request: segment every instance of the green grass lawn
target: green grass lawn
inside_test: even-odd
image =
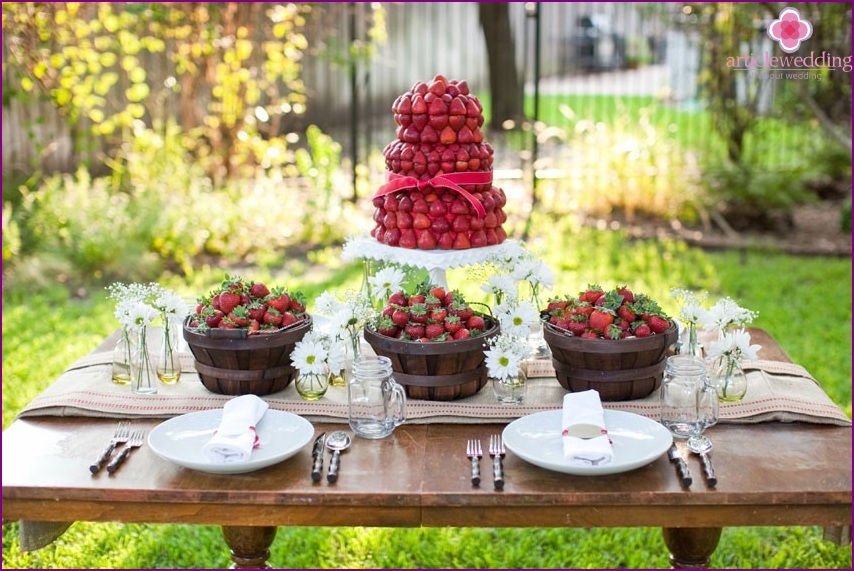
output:
[[[537,227],[550,229],[529,243],[542,253],[558,277],[557,292],[576,292],[592,281],[607,285],[627,283],[661,300],[667,311],[677,310],[667,294],[675,286],[709,291],[712,297],[728,295],[760,314],[755,324],[768,330],[796,362],[808,368],[834,400],[851,416],[851,261],[835,258],[801,258],[767,251],[707,252],[677,242],[629,241],[619,233],[579,230],[540,220]],[[281,528],[272,548],[271,565],[278,567],[387,568],[410,567],[435,568],[555,568],[667,567],[666,551],[658,529],[471,529]],[[3,427],[7,427],[25,404],[48,386],[72,360],[89,352],[116,326],[112,304],[101,287],[92,287],[84,297],[70,297],[59,285],[37,292],[3,292]],[[138,525],[78,523],[52,545],[35,553],[21,554],[17,540],[17,523],[3,525],[3,568],[189,568],[226,566],[230,562],[218,528],[210,526]],[[851,550],[822,541],[820,528],[727,528],[711,563],[716,567],[765,568],[851,568]],[[336,248],[312,253],[307,260],[293,260],[278,272],[237,270],[248,278],[267,279],[306,291],[310,299],[329,287],[359,287],[362,268],[339,262]],[[162,282],[189,295],[204,292],[222,279],[221,271],[199,271],[191,284],[174,279]],[[465,282],[458,272],[448,274],[451,285]],[[477,289],[469,283],[465,288],[475,297]]]

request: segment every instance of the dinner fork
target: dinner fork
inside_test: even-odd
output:
[[[118,424],[115,432],[107,447],[103,450],[94,463],[90,465],[89,469],[92,474],[98,473],[105,465],[118,444],[123,444],[128,440],[129,434],[129,422],[123,421]]]
[[[479,486],[480,482],[480,475],[479,460],[482,455],[481,440],[470,439],[467,443],[467,455],[471,460],[471,481],[473,486]]]
[[[139,429],[131,433],[124,447],[116,458],[111,461],[107,468],[108,473],[113,474],[127,458],[133,449],[142,446],[144,441],[144,430]]]
[[[504,485],[503,466],[502,460],[505,453],[505,447],[501,435],[490,435],[489,453],[493,458],[493,469],[494,485],[495,489],[503,489]]]

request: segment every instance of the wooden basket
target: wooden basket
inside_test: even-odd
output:
[[[203,385],[211,392],[228,395],[254,394],[260,396],[283,390],[295,379],[298,373],[291,363],[290,356],[295,345],[313,327],[310,314],[304,319],[291,327],[279,332],[249,336],[245,330],[223,330],[213,329],[206,335],[187,327],[188,320],[184,325],[183,334],[196,361],[195,365]]]
[[[391,360],[395,381],[404,386],[408,398],[426,400],[449,401],[467,397],[475,394],[487,383],[488,375],[484,354],[486,340],[499,334],[500,328],[493,319],[484,316],[487,327],[483,334],[477,337],[451,342],[425,342],[403,341],[377,333],[370,325],[364,328],[364,337],[377,355],[387,357]]]
[[[559,383],[567,390],[575,392],[593,389],[598,391],[602,401],[619,401],[643,398],[660,386],[667,352],[677,338],[677,327],[673,322],[663,333],[643,338],[630,338],[618,340],[594,339],[584,339],[572,335],[560,328],[548,323],[544,324],[544,338],[552,351],[553,363]]]

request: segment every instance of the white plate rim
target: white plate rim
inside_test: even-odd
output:
[[[574,475],[589,476],[614,474],[626,472],[640,468],[652,462],[664,454],[670,447],[674,438],[663,425],[644,416],[633,413],[605,409],[605,419],[615,445],[615,458],[610,463],[600,466],[581,466],[571,465],[563,459],[562,454],[558,454],[558,462],[537,453],[536,447],[524,447],[517,441],[522,437],[516,434],[520,428],[532,423],[543,423],[547,427],[542,430],[547,437],[553,439],[552,446],[560,446],[560,426],[562,410],[543,411],[518,418],[506,426],[503,432],[503,440],[507,449],[527,462],[549,470]],[[636,423],[647,428],[651,433],[654,440],[652,449],[646,453],[627,458],[619,456],[620,442],[620,428],[628,423]]]
[[[159,457],[183,467],[204,472],[218,474],[240,474],[255,471],[281,462],[296,454],[309,443],[314,435],[314,427],[309,421],[298,415],[289,412],[268,409],[258,424],[257,431],[263,447],[256,449],[246,462],[217,464],[208,462],[201,457],[201,445],[212,436],[212,432],[202,433],[202,427],[216,428],[219,424],[223,409],[210,409],[189,413],[168,419],[151,430],[148,436],[148,444],[152,451]],[[189,449],[198,452],[194,454],[176,455],[165,448],[167,441],[175,441],[167,435],[172,428],[180,427],[187,423],[199,425],[199,436],[188,437]],[[265,436],[275,429],[270,426],[274,423],[286,423],[295,425],[294,440],[275,439],[265,442]]]

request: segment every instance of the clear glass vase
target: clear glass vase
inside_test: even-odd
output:
[[[703,346],[699,341],[698,336],[697,325],[694,323],[688,323],[687,334],[687,343],[683,344],[680,353],[681,354],[704,358],[704,350]]]
[[[330,378],[329,371],[327,370],[320,373],[299,373],[295,381],[295,387],[299,395],[304,399],[310,401],[315,401],[323,397],[326,393],[330,384]]]
[[[717,391],[718,399],[722,402],[736,402],[740,401],[745,397],[747,390],[747,377],[738,360],[721,357],[713,364],[710,376],[710,381]]]
[[[131,383],[131,378],[132,346],[129,331],[124,326],[119,337],[113,351],[112,364],[112,382],[119,385],[127,385]]]
[[[537,360],[550,359],[552,355],[549,346],[545,340],[543,331],[544,329],[542,321],[537,321],[536,323],[530,326],[530,332],[527,338],[527,341],[531,348],[530,360]]]
[[[146,337],[146,327],[139,328],[134,337],[133,354],[130,371],[131,375],[131,388],[134,393],[145,394],[156,394],[158,390],[157,387],[157,377],[155,369],[151,359]]]
[[[491,378],[492,389],[499,404],[503,404],[514,405],[523,404],[526,398],[527,384],[527,377],[520,368],[515,375],[504,378],[495,377]]]
[[[168,385],[174,384],[179,381],[181,374],[181,369],[180,358],[178,352],[178,332],[180,328],[180,324],[177,320],[168,318],[164,316],[162,332],[159,348],[156,360],[156,374],[161,382]]]

